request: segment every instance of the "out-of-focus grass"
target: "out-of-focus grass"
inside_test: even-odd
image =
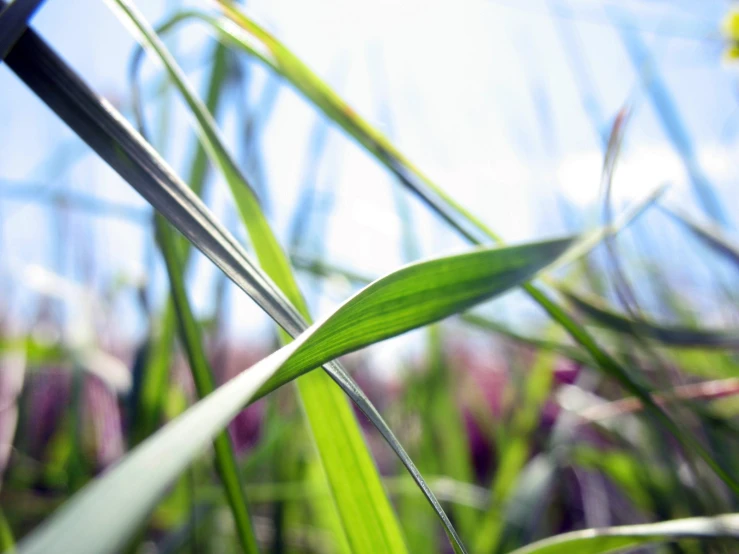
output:
[[[601,552],[634,546],[668,552],[730,552],[739,533],[736,516],[736,493],[710,470],[719,468],[728,484],[737,479],[739,398],[736,331],[695,319],[691,304],[658,268],[648,267],[658,290],[646,305],[658,307],[622,313],[604,303],[624,300],[612,289],[633,284],[593,264],[563,277],[561,266],[580,260],[605,239],[616,242],[629,224],[657,200],[660,187],[627,212],[584,237],[529,293],[556,317],[545,327],[523,329],[477,312],[427,328],[421,357],[402,359],[405,371],[392,382],[375,377],[370,359],[358,353],[327,369],[359,405],[378,409],[372,425],[352,413],[342,391],[319,369],[300,378],[298,390],[282,384],[347,350],[460,310],[466,297],[495,285],[491,266],[479,265],[485,278],[472,279],[461,264],[445,278],[446,266],[413,266],[375,284],[362,302],[345,306],[341,323],[298,341],[333,352],[328,358],[295,356],[286,371],[244,396],[267,395],[235,417],[214,453],[204,445],[244,404],[231,399],[227,409],[214,401],[204,376],[209,364],[219,384],[250,366],[266,352],[265,344],[240,344],[223,337],[218,321],[226,299],[218,297],[214,321],[196,320],[187,308],[185,266],[189,244],[181,239],[167,242],[171,283],[178,296],[183,338],[175,341],[175,304],[152,309],[153,291],[141,286],[137,306],[151,324],[139,345],[118,344],[102,334],[116,294],[101,294],[92,340],[77,343],[64,338],[52,295],[41,297],[45,309],[19,333],[8,314],[0,313],[0,550],[8,552],[19,538],[21,551],[58,536],[82,548],[88,539],[140,552],[232,552],[240,548],[276,552],[444,552],[452,548],[417,485],[422,484],[453,539],[473,552]],[[284,295],[266,279],[260,302],[279,324],[303,328],[283,314],[309,315],[293,272],[300,271],[320,284],[340,278],[358,285],[372,281],[349,268],[338,268],[319,255],[301,256],[308,213],[299,213],[291,246],[301,249],[288,261],[257,199],[219,135],[216,120],[223,102],[245,102],[229,62],[247,50],[285,77],[314,104],[469,239],[496,236],[426,177],[270,34],[227,2],[219,2],[229,20],[196,14],[227,40],[216,48],[203,105],[163,46],[149,37],[197,119],[202,144],[193,154],[187,183],[201,195],[210,161],[231,187],[260,262]],[[669,215],[710,254],[735,264],[737,248],[729,231],[703,224],[671,206]],[[411,213],[398,186],[395,205],[403,218],[403,254],[408,262],[419,256]],[[689,167],[695,160],[670,102],[659,114]],[[193,227],[171,211],[168,219],[208,254],[211,226]],[[239,253],[220,267],[258,280],[262,274]],[[714,218],[723,218],[701,174],[691,174]],[[608,253],[620,269],[646,262],[612,247]],[[77,517],[110,513],[110,524],[87,530]],[[218,399],[258,376],[252,370],[217,390]],[[403,471],[396,456],[407,451],[417,467],[416,483]],[[76,199],[99,218],[125,211]],[[414,284],[383,297],[398,275],[415,278]],[[118,482],[112,491],[124,500],[116,507],[97,488]],[[22,36],[21,25],[0,15],[13,41]],[[736,299],[730,283],[704,294]],[[201,421],[185,423],[198,396]],[[133,376],[128,386],[114,371],[125,364]],[[561,294],[576,309],[566,312],[551,293]],[[201,204],[184,196],[192,214],[204,214]],[[617,166],[615,150],[605,147],[610,172]],[[665,100],[662,84],[651,91],[653,103]],[[313,153],[318,157],[327,147],[318,133]],[[138,525],[153,502],[160,502],[143,526]],[[15,10],[31,9],[34,3],[15,1]],[[190,466],[173,486],[166,487],[179,470]],[[189,11],[174,17],[175,24],[194,16]],[[136,463],[150,470],[126,475]],[[115,468],[127,447],[134,454]],[[128,478],[137,497],[125,497]],[[230,234],[218,238],[227,253]],[[644,296],[650,287],[637,286],[635,295]],[[10,53],[11,68],[24,64]],[[269,47],[259,51],[249,37]],[[178,459],[176,472],[164,460]],[[164,117],[158,136],[169,131]],[[206,425],[209,436],[193,434]],[[665,421],[675,436],[664,435]]]

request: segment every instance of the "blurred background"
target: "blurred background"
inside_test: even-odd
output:
[[[737,246],[739,109],[731,40],[721,28],[732,4],[716,0],[503,0],[440,2],[248,1],[248,11],[448,193],[511,243],[592,230],[665,184],[665,192],[607,248],[602,245],[572,271],[558,274],[595,305],[688,333],[648,342],[603,324],[603,313],[588,313],[606,345],[664,390],[677,391],[676,413],[730,468],[739,458],[735,429],[739,393],[737,261],[716,245],[722,240]],[[169,284],[154,238],[151,208],[8,70],[0,64],[0,474],[0,506],[14,535],[23,536],[90,479],[120,458],[133,444],[142,375],[151,360]],[[468,521],[465,509],[488,515],[497,526],[473,551],[503,551],[538,538],[573,529],[733,511],[737,500],[639,415],[640,407],[589,367],[589,361],[529,298],[516,291],[477,310],[473,314],[373,346],[345,360],[458,521]],[[225,58],[227,72],[215,115],[230,147],[253,184],[282,245],[291,253],[303,291],[315,316],[327,314],[363,284],[408,262],[465,248],[465,244],[372,157],[280,77],[253,59],[229,50]],[[291,427],[301,416],[289,389],[246,409],[229,427],[260,517],[257,533],[270,545],[284,531],[288,552],[340,551],[307,507],[316,495],[306,483],[314,456],[305,429]],[[32,25],[95,89],[133,122],[132,37],[103,1],[46,2]],[[219,382],[228,379],[277,347],[272,321],[198,252],[192,253],[187,276],[191,300],[204,327]],[[236,551],[226,507],[205,461],[183,480],[157,510],[139,548],[149,552],[177,551],[200,544],[201,551]],[[137,71],[149,140],[181,176],[190,176],[196,145],[189,114],[158,64],[148,57]],[[444,536],[393,456],[369,427],[365,430],[414,552],[444,551]],[[202,25],[188,23],[164,39],[203,97],[210,81],[216,42]],[[182,411],[195,397],[186,362],[177,345],[164,358],[171,378],[163,421]],[[246,245],[247,238],[224,180],[210,170],[203,197],[219,218]],[[209,3],[168,0],[137,3],[147,19],[156,25],[187,6],[209,8]],[[623,140],[607,195],[603,181],[604,158],[617,121]],[[275,453],[288,442],[298,463],[286,474],[272,471]],[[294,505],[294,525],[282,530],[274,509]],[[684,551],[732,551],[730,544],[694,545]],[[213,525],[220,533],[192,538],[203,525]],[[711,226],[713,242],[698,232]]]

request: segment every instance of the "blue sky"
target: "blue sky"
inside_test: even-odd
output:
[[[384,131],[423,170],[508,240],[521,241],[565,232],[560,205],[569,204],[577,230],[594,224],[599,216],[598,196],[602,158],[601,139],[584,105],[577,70],[584,71],[592,89],[589,107],[607,124],[626,102],[632,102],[633,113],[614,183],[614,196],[621,206],[663,182],[673,183],[667,198],[694,214],[701,215],[680,161],[651,103],[638,70],[630,58],[614,22],[632,31],[652,57],[694,145],[698,163],[713,184],[733,220],[739,215],[734,174],[739,151],[736,70],[721,63],[720,23],[728,8],[727,2],[551,0],[433,2],[376,0],[369,2],[271,0],[249,3],[251,12],[331,84],[363,115]],[[124,276],[132,280],[151,277],[163,287],[163,275],[147,272],[146,231],[139,225],[67,210],[60,222],[46,205],[0,194],[0,274],[15,292],[4,300],[18,314],[28,311],[31,296],[24,280],[29,267],[40,266],[82,283],[90,276],[98,287]],[[403,262],[400,243],[402,225],[396,211],[391,178],[367,154],[329,124],[315,182],[319,199],[332,209],[309,222],[307,247],[314,248],[317,235],[329,260],[375,276]],[[52,190],[73,191],[143,210],[147,207],[137,194],[83,146],[4,66],[0,66],[0,129],[0,192],[33,184]],[[34,26],[95,89],[129,115],[127,65],[134,41],[102,0],[48,1],[34,20]],[[279,90],[259,135],[271,219],[285,241],[310,156],[308,142],[322,123],[316,112],[288,86],[277,82],[262,68],[250,63],[249,105],[254,106],[267,86]],[[643,225],[655,232],[674,279],[686,289],[709,278],[705,258],[694,244],[657,214],[645,218]],[[463,244],[413,200],[409,201],[423,256],[463,248]],[[173,115],[165,156],[182,175],[193,146],[187,114],[176,97],[168,100]],[[192,25],[171,42],[180,59],[196,66],[189,76],[199,85],[203,73],[197,52],[211,41],[202,29]],[[234,333],[249,333],[264,328],[264,319],[242,294],[230,294]],[[192,281],[194,302],[204,309],[209,305],[215,271],[200,258]],[[225,134],[238,151],[239,106],[247,103],[232,95],[222,121]],[[234,219],[224,184],[217,181],[207,201],[227,221]],[[126,329],[140,329],[130,296],[114,306]],[[175,2],[137,2],[149,21],[159,22]],[[350,291],[337,281],[316,307],[326,311]],[[162,102],[148,101],[150,121],[153,125]],[[144,74],[150,81],[160,73],[155,64],[147,64]],[[500,316],[519,300],[498,303]],[[577,60],[569,54],[562,36],[574,44]]]

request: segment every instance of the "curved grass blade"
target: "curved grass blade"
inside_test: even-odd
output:
[[[394,173],[404,185],[413,188],[420,198],[444,219],[457,228],[470,240],[480,242],[484,240],[479,230],[485,226],[442,190],[437,187],[404,157],[385,137],[362,118],[327,85],[273,36],[239,10],[232,1],[217,1],[231,21],[194,10],[181,11],[170,19],[163,27],[169,28],[187,19],[197,19],[203,21],[215,31],[223,43],[241,49],[257,58],[282,76],[328,117],[340,126],[379,161]],[[420,178],[427,187],[417,186],[415,181]],[[456,210],[447,209],[452,204]]]
[[[215,219],[210,212],[155,152],[112,107],[93,93],[35,33],[27,31],[7,58],[10,68],[93,148],[108,163],[152,204],[235,283],[246,292],[290,334],[297,335],[306,325],[302,317],[269,278],[256,268],[241,246]],[[400,457],[453,537],[453,528],[438,502],[397,440],[361,390],[349,379],[341,375],[339,366],[329,364],[331,375],[369,417]]]
[[[320,340],[342,355],[354,350],[355,332],[363,337],[395,336],[408,327],[409,322],[418,320],[430,323],[471,307],[482,298],[499,293],[525,281],[533,275],[532,267],[540,269],[546,266],[541,264],[543,259],[555,260],[571,243],[570,238],[550,241],[514,247],[476,249],[464,254],[411,264],[376,281],[361,291],[342,307],[343,318],[324,322],[311,340]],[[303,360],[313,352],[299,353],[260,389],[255,398],[262,396],[300,375],[304,366],[315,367],[324,363],[319,359],[308,363]],[[380,313],[394,315],[394,321],[387,317],[379,318]],[[376,312],[378,316],[369,318],[367,314]],[[460,280],[464,281],[465,290],[461,290]],[[455,307],[454,313],[449,311],[450,304]],[[349,326],[353,331],[352,335],[347,333]],[[415,283],[415,287],[408,287],[409,282]],[[444,297],[434,299],[434,294]]]
[[[726,258],[739,268],[739,248],[730,241],[725,235],[720,228],[709,224],[699,222],[685,213],[673,207],[668,207],[661,203],[659,208],[677,222],[710,248]]]
[[[474,313],[465,313],[460,316],[461,321],[477,328],[499,334],[517,342],[545,350],[555,352],[576,362],[588,366],[593,365],[593,360],[583,351],[577,347],[556,341],[523,335],[514,331],[504,324]],[[333,275],[339,275],[352,283],[364,285],[372,281],[369,277],[314,259],[297,254],[290,257],[295,267],[321,277],[329,277]],[[544,271],[566,264],[560,264],[560,260],[571,259],[571,252],[580,250],[581,243],[593,241],[590,234],[583,239],[578,239],[569,249]]]
[[[300,326],[292,322],[300,320],[300,316],[277,287],[258,270],[237,240],[228,233],[203,203],[176,175],[156,151],[137,134],[123,117],[107,102],[95,94],[58,56],[37,34],[28,29],[5,59],[9,68],[63,120],[105,161],[178,229],[181,233],[266,311],[292,334],[299,334]]]
[[[183,276],[184,268],[179,259],[177,251],[177,238],[163,218],[157,214],[156,219],[157,235],[167,269],[171,290],[172,301],[178,320],[180,335],[186,351],[198,397],[204,398],[216,389],[212,371],[204,350],[200,330],[190,307]],[[246,553],[259,553],[256,539],[248,511],[248,504],[232,444],[228,434],[224,431],[217,435],[213,442],[217,469],[227,496],[242,549]]]
[[[739,349],[739,331],[712,329],[711,330],[659,325],[646,320],[629,317],[614,311],[607,307],[602,301],[592,298],[588,298],[581,294],[568,289],[560,288],[561,293],[579,310],[598,324],[618,333],[633,335],[650,339],[669,346],[688,348]]]
[[[570,532],[545,539],[516,550],[509,554],[601,554],[618,551],[645,544],[660,542],[668,542],[685,539],[739,538],[739,514],[728,514],[711,517],[697,517],[647,524],[621,526]]]
[[[363,439],[358,423],[344,395],[334,387],[328,375],[317,371],[296,383],[303,408],[308,420],[317,450],[323,463],[339,514],[350,542],[356,551],[362,551],[369,545],[384,541],[387,551],[401,552],[405,550],[404,539],[390,503],[381,486],[379,475]],[[225,177],[246,227],[260,263],[268,276],[273,280],[304,318],[309,319],[307,307],[294,278],[289,262],[264,216],[256,195],[228,151],[211,116],[192,90],[183,73],[156,34],[131,3],[125,0],[112,0],[112,4],[122,16],[123,21],[133,27],[140,43],[160,60],[194,116],[201,143],[211,159]],[[338,366],[332,370],[347,383],[351,378]],[[357,463],[350,470],[340,463],[347,457],[352,457]],[[355,386],[350,389],[350,395],[359,387]],[[376,416],[376,425],[382,425]],[[283,342],[290,340],[285,334]]]
[[[241,246],[215,219],[211,213],[156,153],[105,100],[99,98],[33,31],[27,30],[8,57],[8,66],[92,148],[236,284],[256,301],[282,328],[295,337],[306,325],[302,317],[270,279],[257,269]],[[380,415],[359,388],[335,362],[323,367],[367,416],[400,458],[444,525],[456,548],[463,549],[461,542],[445,513],[409,457]]]
[[[172,481],[256,394],[272,376],[281,373],[296,375],[309,371],[331,359],[451,315],[513,287],[528,279],[568,247],[570,240],[560,240],[496,249],[482,249],[459,255],[409,265],[378,280],[360,291],[324,320],[312,326],[292,342],[240,374],[188,410],[140,445],[113,469],[84,489],[19,545],[21,553],[40,553],[52,551],[73,552],[80,554],[114,552],[121,547],[153,507]],[[383,552],[383,544],[367,545]]]
[[[142,380],[141,391],[136,403],[136,414],[134,443],[138,443],[153,431],[162,412],[162,404],[165,397],[164,391],[169,373],[171,347],[174,338],[176,325],[174,307],[169,299],[165,304],[164,312],[161,318],[158,332],[147,356],[146,365]],[[217,113],[223,94],[227,73],[227,53],[224,47],[218,45],[213,56],[208,89],[206,93],[206,107],[211,114]],[[196,194],[200,195],[206,178],[208,167],[208,158],[199,142],[190,169],[187,183]],[[182,240],[185,250],[185,268],[190,257],[190,244]],[[129,72],[135,74],[135,66]],[[132,88],[138,91],[138,86]]]
[[[344,129],[391,171],[398,179],[459,233],[473,244],[481,244],[491,240],[499,244],[503,242],[500,237],[415,167],[382,135],[361,118],[305,65],[274,37],[248,17],[230,0],[216,0],[230,21],[224,24],[217,19],[195,12],[186,12],[186,17],[197,17],[206,21],[221,35],[221,39],[235,45],[256,56],[285,77],[315,105]],[[530,282],[522,286],[525,292],[571,335],[591,356],[601,370],[619,382],[625,389],[639,397],[652,415],[678,440],[701,457],[711,468],[735,493],[739,495],[739,481],[726,471],[692,435],[687,434],[654,402],[648,389],[634,380],[627,370],[597,343],[595,339],[544,291]]]
[[[128,27],[144,48],[151,51],[154,57],[163,64],[168,74],[180,92],[195,120],[195,126],[205,151],[224,177],[234,197],[237,207],[248,230],[257,256],[264,271],[277,283],[289,299],[300,297],[300,292],[291,276],[291,269],[286,259],[276,254],[281,248],[262,213],[254,191],[225,147],[214,119],[189,85],[185,76],[165,46],[156,36],[154,31],[128,0],[106,0],[123,23]],[[300,305],[296,305],[299,311],[303,311]]]

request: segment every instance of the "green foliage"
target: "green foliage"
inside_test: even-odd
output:
[[[170,483],[221,430],[273,375],[281,371],[291,375],[304,373],[335,357],[456,313],[531,278],[535,272],[550,263],[567,248],[571,240],[559,240],[523,246],[480,250],[460,255],[417,263],[390,274],[363,289],[322,322],[315,324],[293,341],[216,390],[146,441],[116,467],[86,488],[21,545],[22,552],[46,552],[50,549],[79,552],[114,552],[121,547],[149,512]],[[368,547],[389,548],[393,553],[404,546],[398,537],[382,534],[381,528],[367,529],[367,533],[380,532],[380,536],[365,535]],[[355,503],[351,508],[358,520],[379,507]],[[363,461],[355,459],[348,469],[357,473]],[[83,534],[78,532],[83,525],[90,531]]]
[[[434,518],[439,520],[456,552],[521,554],[568,552],[597,554],[663,543],[679,543],[675,551],[693,552],[739,538],[736,467],[737,361],[738,333],[704,326],[666,285],[667,277],[649,267],[658,302],[680,324],[662,325],[633,309],[623,315],[582,290],[582,272],[562,276],[562,269],[580,262],[591,289],[608,298],[609,286],[628,287],[615,239],[661,198],[666,186],[655,187],[618,217],[611,217],[609,195],[628,112],[617,115],[604,161],[606,222],[577,237],[505,246],[497,234],[420,170],[383,134],[352,108],[296,55],[232,1],[218,0],[216,13],[178,11],[154,32],[129,0],[108,0],[140,42],[129,72],[135,82],[145,51],[164,66],[165,81],[184,101],[198,138],[185,183],[111,105],[101,99],[26,25],[41,1],[17,0],[8,7],[0,0],[0,51],[8,67],[82,139],[157,210],[156,227],[171,287],[160,314],[145,305],[149,326],[145,347],[137,352],[126,432],[129,451],[116,465],[101,473],[94,450],[106,441],[87,396],[101,381],[112,406],[122,405],[121,391],[96,365],[105,355],[94,344],[74,345],[33,335],[0,336],[0,380],[11,374],[9,360],[22,360],[21,383],[0,382],[1,423],[12,422],[13,443],[0,491],[0,551],[135,552],[152,539],[158,551],[383,552],[448,551]],[[275,235],[256,187],[218,129],[217,114],[226,102],[248,100],[232,83],[247,80],[229,62],[244,54],[259,61],[386,168],[396,178],[396,207],[402,220],[404,258],[414,260],[420,250],[402,186],[474,247],[461,253],[408,264],[376,280],[297,251],[288,256]],[[276,323],[281,347],[218,387],[216,376],[225,359],[216,349],[225,300],[218,292],[214,314],[199,320],[188,302],[188,268],[193,245]],[[380,393],[360,388],[363,360],[337,358],[426,325],[424,355]],[[197,20],[217,37],[203,103],[160,36]],[[44,444],[17,429],[33,429],[36,413],[27,382],[43,377],[51,365],[69,380],[69,393]],[[545,331],[518,331],[500,314],[462,313],[518,286],[552,318]],[[322,320],[313,324],[294,272],[303,269],[313,280],[367,285]],[[227,184],[254,258],[201,200],[210,166]],[[734,266],[739,252],[726,229],[699,223],[675,208],[664,208],[682,229]],[[225,428],[261,400],[264,408],[259,441],[240,454]],[[178,371],[177,329],[195,386],[194,399]],[[605,242],[612,270],[598,273],[585,257]],[[142,135],[145,94],[134,88],[135,113]],[[725,34],[735,44],[737,17],[728,17]],[[372,424],[362,429],[350,401]],[[461,325],[436,323],[458,313]],[[733,302],[736,292],[727,284],[722,296]],[[169,124],[164,116],[158,133],[166,137]],[[637,520],[657,523],[605,526]],[[459,336],[475,339],[460,349]],[[408,474],[394,475],[401,461]]]

